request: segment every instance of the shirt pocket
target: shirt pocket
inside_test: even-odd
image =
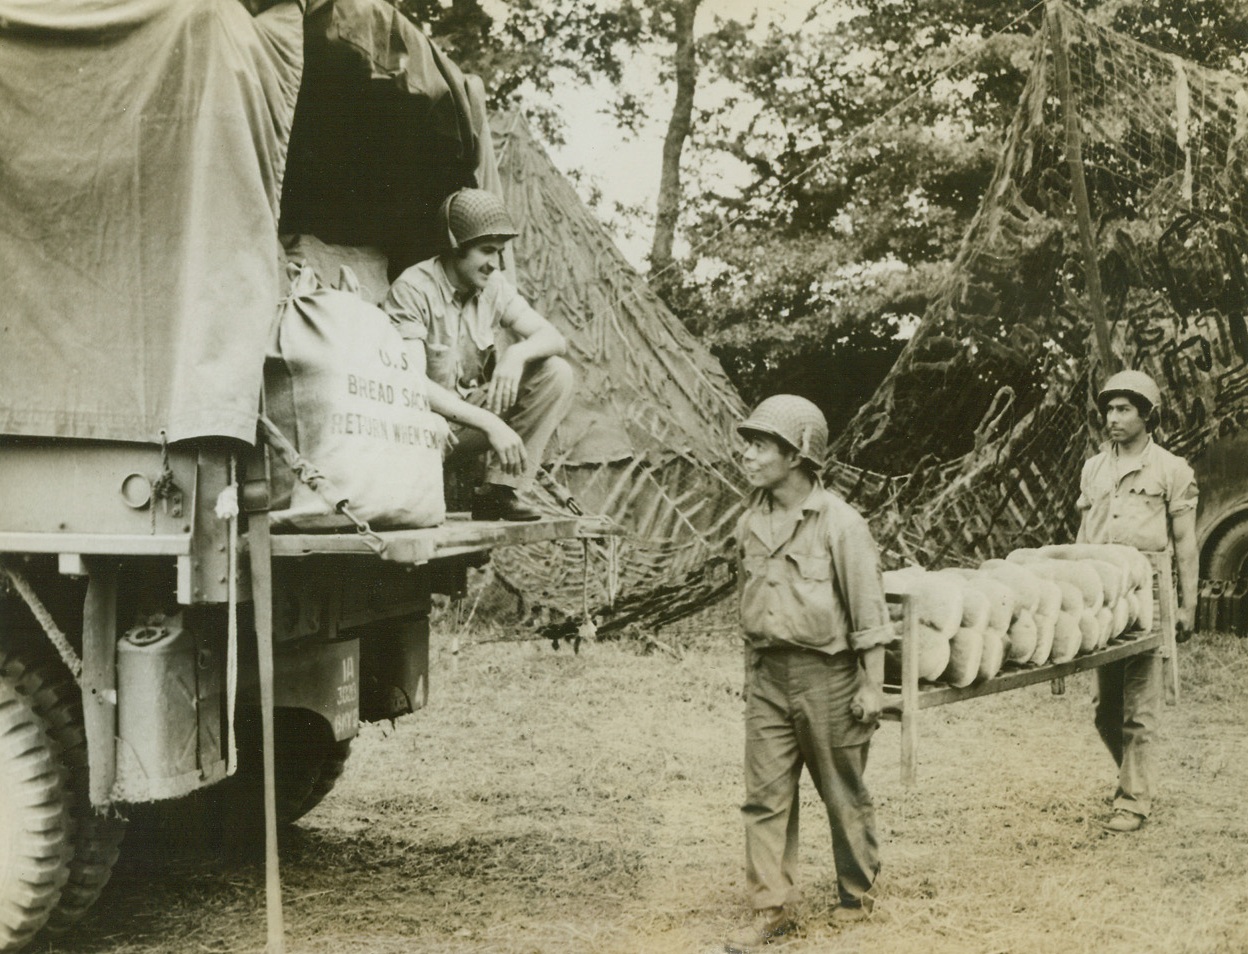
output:
[[[812,583],[827,582],[831,580],[832,576],[831,560],[826,554],[814,554],[792,553],[787,556],[795,565],[799,577],[804,581]]]
[[[791,577],[798,621],[794,629],[793,638],[795,642],[805,645],[819,647],[828,645],[844,634],[842,626],[838,625],[833,584],[833,571],[830,557],[826,554],[806,554],[798,552],[785,555],[793,570]]]
[[[1141,479],[1125,489],[1120,495],[1120,508],[1116,516],[1121,525],[1114,528],[1114,540],[1121,542],[1128,542],[1142,549],[1153,550],[1164,549],[1168,540],[1167,521],[1167,505],[1164,486],[1154,477],[1149,476]]]
[[[1080,501],[1086,500],[1089,510],[1093,504],[1107,505],[1114,492],[1113,481],[1106,479],[1096,481],[1089,486],[1085,492],[1080,494]]]
[[[1165,512],[1166,506],[1165,488],[1159,480],[1151,476],[1142,479],[1132,486],[1127,488],[1125,499],[1129,501],[1136,507],[1150,513],[1155,512]]]
[[[754,580],[764,577],[767,572],[768,556],[761,554],[743,553],[740,558],[743,572],[747,580]]]
[[[449,345],[426,342],[426,374],[429,379],[446,388],[454,388],[457,377],[457,369],[453,350]]]

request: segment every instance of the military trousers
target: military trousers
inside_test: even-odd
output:
[[[874,883],[880,867],[873,803],[863,780],[873,727],[856,723],[848,710],[860,676],[857,658],[851,651],[830,655],[799,649],[770,649],[753,653],[747,669],[745,755],[746,797],[742,809],[745,830],[747,883],[752,905],[758,909],[778,906],[796,900],[799,822],[799,778],[805,765],[824,804],[831,830],[839,903],[857,907]]]
[[[1163,681],[1162,656],[1149,652],[1112,662],[1097,669],[1097,695],[1095,726],[1119,768],[1119,779],[1113,807],[1146,817],[1151,813],[1154,774],[1153,743],[1163,699]]]
[[[571,365],[561,357],[552,356],[529,363],[522,377],[517,402],[501,416],[524,442],[529,467],[524,475],[506,474],[493,452],[489,454],[484,483],[517,488],[533,476],[543,459],[546,448],[557,427],[567,415],[572,403],[575,377]],[[455,466],[466,457],[479,454],[489,449],[488,440],[483,432],[457,424],[452,427],[457,440],[448,462]],[[465,395],[465,400],[483,408],[486,400],[486,387],[477,387]]]

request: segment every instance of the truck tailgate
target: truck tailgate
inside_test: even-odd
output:
[[[376,555],[378,539],[384,544],[380,557],[389,561],[412,564],[426,563],[437,559],[490,550],[503,546],[556,540],[617,535],[622,529],[605,517],[587,516],[549,517],[529,522],[480,521],[470,519],[464,514],[451,514],[445,523],[436,527],[408,530],[377,531],[373,537],[351,532],[337,533],[276,533],[271,537],[274,557],[304,556],[314,554],[345,554]]]

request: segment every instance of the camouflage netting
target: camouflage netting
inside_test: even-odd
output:
[[[1038,39],[1033,69],[988,193],[964,241],[948,280],[888,378],[834,446],[829,481],[870,516],[889,563],[966,564],[1022,546],[1070,539],[1077,525],[1075,503],[1079,470],[1097,432],[1090,385],[1105,377],[1093,340],[1094,315],[1076,217],[1063,106],[1065,88],[1054,43],[1061,43],[1069,56],[1069,95],[1079,119],[1082,155],[1104,303],[1116,361],[1152,374],[1165,394],[1160,441],[1177,453],[1194,458],[1209,441],[1248,424],[1248,236],[1244,224],[1248,210],[1248,86],[1238,77],[1197,67],[1104,29],[1060,4],[1053,4]]]
[[[1100,433],[1091,394],[1105,374],[1094,343],[1094,313],[1077,222],[1063,94],[1067,93],[1079,120],[1081,156],[1114,363],[1151,373],[1166,395],[1159,440],[1174,451],[1194,459],[1209,442],[1248,425],[1248,167],[1248,83],[1232,75],[1201,68],[1114,33],[1056,2],[1049,6],[1029,78],[990,187],[939,295],[888,378],[834,445],[826,482],[869,516],[887,564],[966,565],[1019,548],[1074,538],[1079,471]],[[589,511],[605,510],[630,528],[618,561],[621,611],[612,622],[671,620],[729,590],[732,582],[724,546],[738,506],[741,480],[731,459],[732,425],[744,410],[716,364],[643,285],[519,121],[505,117],[496,127],[508,202],[525,224],[517,255],[524,292],[569,333],[588,383],[553,471]],[[534,600],[579,616],[583,571],[578,545],[499,551],[494,560],[506,584]],[[591,572],[590,607],[606,602],[607,574]],[[1067,53],[1069,83],[1059,73],[1058,42]]]
[[[586,513],[606,513],[626,529],[613,562],[606,546],[594,541],[587,578],[581,543],[541,544],[495,550],[492,561],[497,577],[527,601],[579,619],[586,601],[592,610],[602,609],[614,589],[620,596],[603,629],[643,620],[653,623],[675,618],[717,597],[733,584],[726,545],[738,512],[744,483],[734,459],[738,442],[733,429],[746,411],[717,361],[691,336],[612,243],[608,234],[552,163],[518,114],[495,117],[493,129],[504,195],[522,231],[514,244],[518,286],[527,299],[567,335],[578,376],[578,397],[544,468]],[[547,502],[558,508],[558,492],[546,488]]]

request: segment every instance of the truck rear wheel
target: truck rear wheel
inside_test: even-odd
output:
[[[343,773],[350,750],[350,740],[335,741],[325,718],[306,710],[281,708],[274,711],[276,812],[279,825],[290,824],[307,814],[327,796]],[[235,775],[210,791],[215,794],[215,814],[223,819],[230,818],[235,826],[241,825],[258,830],[263,830],[263,776],[262,737],[259,711],[254,709],[239,710],[236,722],[238,737],[238,766]]]
[[[0,951],[11,952],[24,947],[49,918],[68,879],[72,852],[70,801],[66,773],[41,708],[40,687],[18,663],[8,657],[0,667]]]
[[[307,795],[298,807],[298,814],[295,818],[301,817],[316,807],[333,789],[339,779],[344,773],[351,746],[351,739],[331,743],[321,762],[321,767],[316,780]]]
[[[1205,571],[1201,575],[1207,579],[1224,580],[1234,580],[1248,576],[1248,515],[1242,515],[1218,528],[1206,550]]]
[[[64,847],[68,853],[59,890],[44,920],[45,934],[61,934],[82,918],[99,896],[111,876],[125,830],[125,822],[118,817],[94,813],[90,805],[88,762],[79,691],[58,662],[30,666],[21,655],[11,654],[0,659],[0,685],[7,687],[28,706],[50,747],[53,771],[59,782],[59,803],[66,817]],[[0,810],[0,827],[11,815]],[[0,864],[0,869],[9,870],[9,866]]]
[[[275,713],[275,771],[278,824],[290,824],[307,814],[327,796],[343,773],[350,748],[350,739],[335,743],[328,723],[320,716],[304,710],[279,708]],[[255,787],[262,798],[263,776],[260,741],[258,732],[254,751],[256,755]]]

